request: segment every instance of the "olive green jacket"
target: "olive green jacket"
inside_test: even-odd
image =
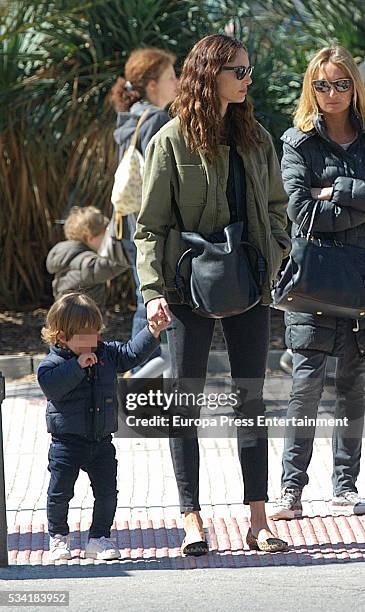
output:
[[[179,118],[174,118],[153,137],[147,149],[144,173],[142,205],[139,215],[134,239],[137,249],[137,269],[143,297],[145,303],[156,297],[165,297],[169,303],[181,303],[173,284],[177,264],[180,255],[188,248],[180,236],[180,231],[172,209],[171,192],[172,187],[187,231],[196,231],[206,236],[222,229],[229,224],[230,215],[226,192],[229,167],[229,146],[220,145],[218,158],[210,164],[201,153],[190,152],[179,127]],[[236,147],[243,160],[246,177],[246,194],[248,225],[248,240],[260,249],[267,262],[268,273],[263,292],[262,304],[269,304],[271,300],[270,291],[271,281],[276,277],[283,258],[290,250],[290,240],[285,230],[287,221],[286,212],[287,195],[284,190],[278,161],[270,135],[264,128],[260,126],[263,142],[257,150],[243,151],[240,147]],[[183,276],[188,277],[188,267],[182,270]],[[221,290],[229,290],[228,286]]]

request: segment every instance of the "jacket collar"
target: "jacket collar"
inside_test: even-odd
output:
[[[300,145],[305,141],[316,135],[316,129],[313,129],[307,132],[304,132],[299,129],[295,127],[290,127],[292,128],[287,129],[281,137],[281,140],[295,148],[296,148]]]
[[[314,136],[318,135],[337,148],[344,152],[341,146],[330,139],[327,133],[324,116],[321,114],[313,116],[313,123],[314,127],[308,132],[304,132],[294,126],[285,131],[281,138],[283,142],[287,143],[296,148],[304,142]],[[357,114],[353,108],[350,109],[350,120],[359,135],[365,132],[364,122],[361,117]]]
[[[65,359],[70,359],[78,356],[70,349],[57,344],[55,345],[51,345],[49,350],[50,354],[56,355]],[[104,342],[99,339],[97,348],[94,353],[98,356],[102,355],[104,351]]]
[[[317,118],[314,121],[314,128],[317,133],[325,140],[342,153],[346,153],[341,145],[333,141],[328,135],[326,128],[325,120],[323,114],[319,114]],[[362,119],[355,111],[351,106],[350,113],[350,120],[357,133],[357,138],[356,136],[354,143],[364,132],[364,123]]]
[[[350,120],[353,126],[359,134],[365,131],[364,128],[364,123],[361,116],[356,112],[352,105],[350,111]],[[324,115],[321,113],[313,119],[314,129],[322,136],[328,138],[326,130]]]

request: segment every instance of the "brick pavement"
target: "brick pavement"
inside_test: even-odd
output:
[[[259,565],[301,565],[365,559],[365,519],[361,517],[331,517],[329,503],[331,496],[331,445],[329,439],[317,439],[309,472],[310,483],[304,490],[303,502],[305,517],[297,521],[280,521],[272,524],[273,530],[290,542],[291,551],[273,555],[248,551],[245,539],[248,523],[247,508],[242,505],[243,487],[234,438],[204,438],[200,441],[201,453],[200,494],[203,516],[211,551],[207,557],[197,559],[181,558],[179,547],[183,534],[176,487],[167,439],[115,439],[119,464],[118,477],[119,498],[113,533],[122,551],[123,567],[145,568],[239,567]],[[45,509],[48,474],[46,467],[49,440],[44,419],[45,401],[36,386],[28,383],[21,388],[19,384],[8,388],[8,395],[3,405],[3,419],[10,561],[17,564],[49,564]],[[75,488],[75,495],[70,505],[69,522],[73,537],[73,549],[76,557],[68,562],[57,562],[56,565],[90,565],[104,563],[81,559],[78,555],[84,544],[91,518],[92,494],[86,474],[81,472]],[[290,387],[289,378],[268,377],[265,387],[265,398],[269,415],[284,415]],[[280,466],[282,439],[271,438],[269,444],[269,507],[280,491]],[[324,395],[320,410],[322,416],[333,409],[333,391],[329,388]],[[365,452],[363,454],[359,488],[365,490]]]

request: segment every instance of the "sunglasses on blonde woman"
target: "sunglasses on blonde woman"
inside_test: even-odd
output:
[[[232,67],[228,66],[222,66],[221,70],[224,71],[231,71],[235,72],[235,75],[238,80],[243,80],[247,75],[251,76],[254,66],[236,66]]]
[[[315,80],[311,82],[315,90],[320,93],[328,93],[333,86],[337,92],[342,93],[348,91],[352,85],[352,79],[346,78],[342,79],[338,79],[333,81],[323,80]]]

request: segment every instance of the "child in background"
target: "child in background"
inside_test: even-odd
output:
[[[116,544],[109,538],[117,504],[117,462],[111,434],[118,429],[117,392],[117,373],[126,371],[144,361],[159,345],[159,334],[167,324],[161,321],[148,325],[126,344],[118,341],[102,342],[99,335],[103,322],[100,310],[94,301],[85,294],[70,293],[57,300],[49,310],[45,326],[42,330],[42,337],[50,346],[50,352],[42,361],[38,369],[38,381],[47,399],[46,421],[48,431],[53,436],[48,457],[49,461],[50,481],[47,494],[47,507],[48,529],[50,536],[50,557],[55,560],[71,558],[68,524],[67,520],[69,503],[74,494],[74,486],[81,468],[89,475],[95,501],[88,542],[85,549],[85,557],[105,560],[118,559],[120,554]]]
[[[55,276],[52,284],[54,299],[56,300],[62,295],[71,291],[81,291],[92,297],[102,311],[105,305],[106,291],[106,282],[122,273],[130,267],[120,242],[110,237],[106,231],[109,221],[96,207],[90,206],[82,207],[74,206],[65,221],[64,230],[66,240],[58,243],[50,250],[46,262],[47,271]],[[103,242],[102,252],[99,250]]]

